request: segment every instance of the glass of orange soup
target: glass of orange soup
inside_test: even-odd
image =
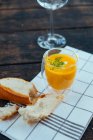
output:
[[[48,83],[50,87],[54,88],[53,89],[58,91],[63,90],[69,88],[72,84],[74,80],[76,74],[77,68],[77,60],[78,60],[77,56],[73,51],[63,48],[54,48],[49,50],[44,53],[42,62],[41,71],[42,76],[44,76],[44,72],[45,74],[45,76]]]

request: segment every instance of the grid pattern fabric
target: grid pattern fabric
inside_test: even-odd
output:
[[[88,126],[90,122],[93,117],[93,54],[88,53],[68,46],[66,46],[67,49],[72,50],[79,56],[78,67],[76,78],[71,88],[65,91],[64,92],[64,98],[62,102],[48,118],[49,119],[42,120],[32,125],[25,122],[20,115],[17,115],[9,120],[0,122],[0,133],[4,135],[13,140],[63,140],[80,140],[83,134]],[[47,82],[42,79],[41,74],[40,72],[32,81],[36,86],[38,90],[42,93],[42,92],[47,93],[48,91],[48,86]]]

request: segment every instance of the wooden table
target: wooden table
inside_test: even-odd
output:
[[[23,78],[27,80],[31,80],[40,70],[40,68],[42,56],[45,51],[45,50],[40,48],[37,44],[37,37],[40,35],[49,31],[49,16],[48,12],[37,4],[36,0],[0,0],[0,78],[7,77],[19,77]],[[93,0],[69,0],[69,2],[65,7],[58,10],[54,12],[55,24],[55,28],[56,32],[61,34],[65,36],[67,40],[67,44],[73,47],[81,49],[85,51],[93,53]],[[82,140],[93,140],[93,120],[92,120],[87,130],[82,138]],[[0,140],[7,140],[9,139],[4,136],[0,135]],[[0,105],[4,105],[5,101],[0,101]]]

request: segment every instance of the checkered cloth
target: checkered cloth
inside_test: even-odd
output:
[[[22,117],[18,115],[11,119],[6,121],[0,122],[0,132],[4,135],[5,135],[11,139],[15,140],[80,140],[88,125],[92,118],[93,114],[93,55],[89,53],[67,46],[66,47],[67,49],[72,50],[79,55],[78,68],[76,78],[71,88],[65,91],[64,92],[64,99],[62,102],[50,116],[45,120],[41,120],[41,121],[37,123],[32,125],[28,124],[24,121],[23,121]],[[41,74],[40,72],[32,81],[36,86],[39,91],[42,92],[47,93],[48,89],[48,87],[47,82],[42,79]]]

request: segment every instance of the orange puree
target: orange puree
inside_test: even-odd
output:
[[[69,87],[70,87],[73,82],[76,72],[76,61],[72,56],[64,54],[54,54],[45,58],[45,71],[48,83],[49,83],[49,85],[55,89],[60,90],[65,89]]]

